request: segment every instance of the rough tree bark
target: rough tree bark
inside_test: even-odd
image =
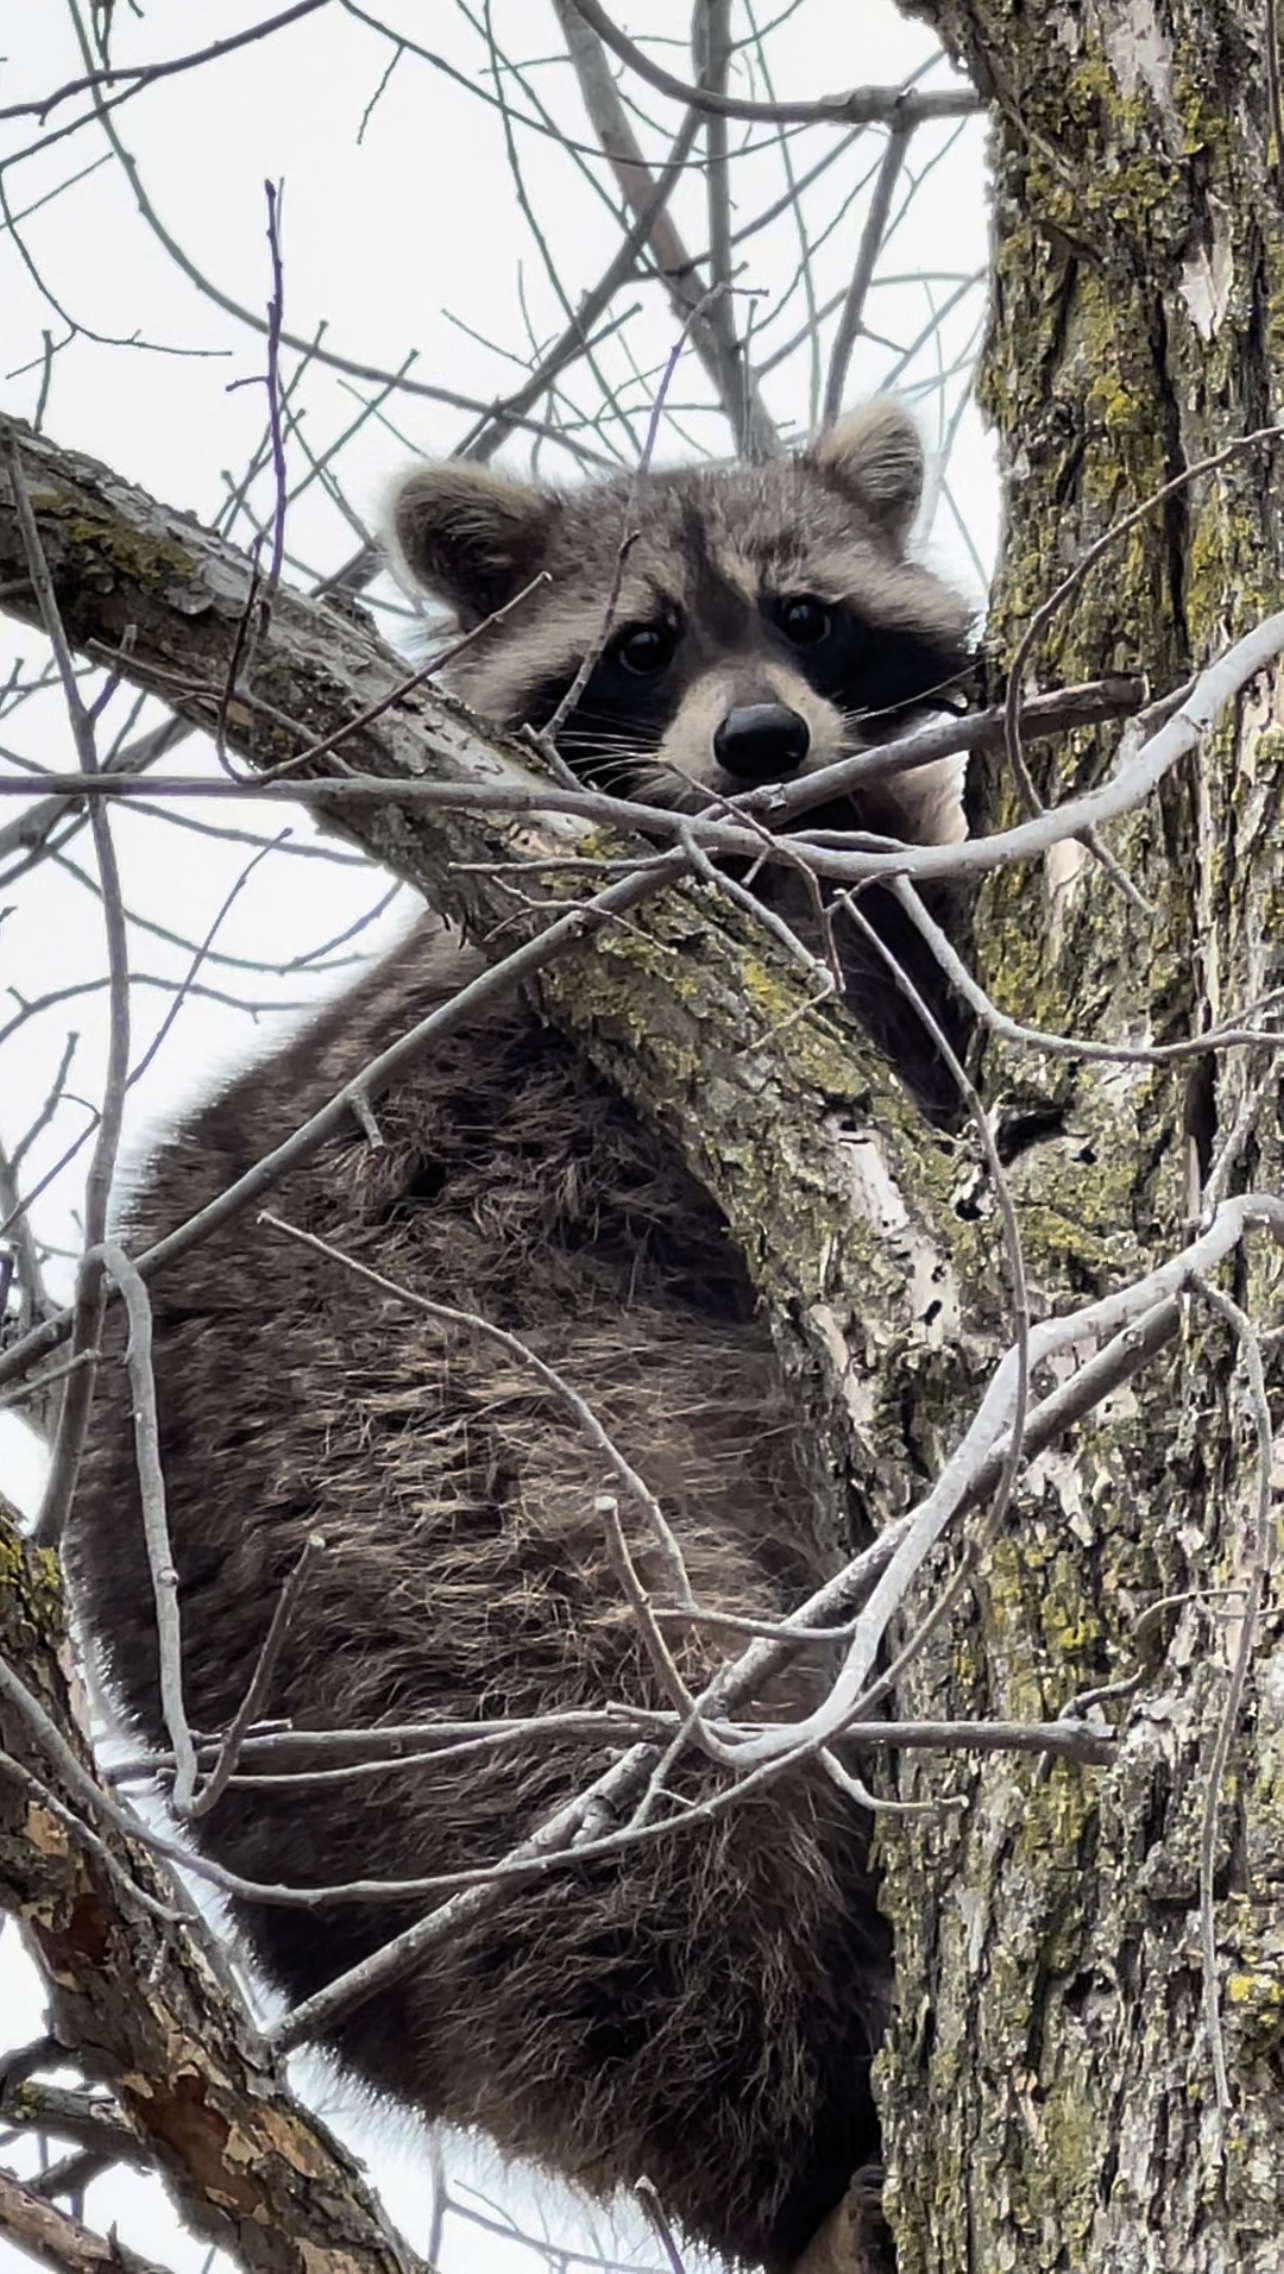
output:
[[[217,1946],[202,1920],[174,1917],[175,1892],[141,1847],[95,1816],[75,1772],[92,1766],[80,1723],[84,1700],[69,1680],[71,1656],[55,1557],[20,1541],[11,1507],[0,1495],[0,1736],[6,1765],[0,1779],[0,1899],[21,1924],[48,1982],[51,2029],[112,2091],[140,2152],[173,2188],[192,2233],[230,2252],[248,2274],[430,2274],[424,2263],[397,2238],[353,2158],[297,2104],[227,1981]],[[41,2231],[34,2219],[3,2227],[35,2250]],[[61,1734],[66,1749],[56,1758],[37,1722]],[[57,2245],[66,2246],[66,2233],[46,2203]],[[15,1703],[14,1676],[27,1690],[30,1706]],[[42,2263],[66,2264],[55,2249]]]
[[[1208,1779],[1242,1612],[1257,1459],[1234,1338],[1207,1307],[1193,1307],[1179,1355],[1149,1370],[1127,1401],[1035,1466],[1007,1532],[986,1557],[970,1617],[956,1619],[906,1677],[901,1712],[1056,1711],[1075,1693],[1146,1667],[1112,1771],[1008,1763],[953,1777],[920,1758],[903,1763],[904,1797],[961,1793],[967,1807],[898,1825],[884,1843],[902,1994],[882,2087],[902,2274],[1010,2268],[1226,2274],[1284,2266],[1284,1835],[1284,1621],[1268,1610],[1216,1815],[1214,1931],[1231,2104],[1221,2139],[1203,2000],[1198,1882]],[[998,656],[1010,657],[1033,611],[1095,539],[1163,484],[1277,414],[1284,305],[1280,123],[1270,118],[1263,10],[1239,0],[1103,0],[1071,11],[1052,0],[920,0],[994,108],[996,287],[982,385],[1006,466],[1006,538],[991,623]],[[1152,906],[1138,911],[1091,858],[1004,870],[983,893],[976,929],[981,973],[1007,1011],[1050,1030],[1162,1042],[1201,1032],[1280,983],[1284,683],[1277,672],[1110,843]],[[1189,1177],[1235,1132],[1223,1189],[1280,1185],[1278,1074],[1268,1053],[1234,1052],[1166,1071],[1066,1064],[1002,1047],[986,1056],[990,1101],[1042,1117],[1045,1134],[1011,1169],[1037,1310],[1067,1303],[1173,1244],[1189,1208]],[[1033,662],[1042,679],[1143,665],[1162,689],[1281,602],[1280,453],[1261,445],[1177,493],[1116,544],[1049,627]],[[1223,1283],[1262,1329],[1279,1319],[1280,1255],[1258,1243]],[[1110,762],[1100,735],[1032,770],[1047,799]],[[1011,781],[989,769],[988,820],[1016,808]],[[1281,1367],[1266,1351],[1275,1414]]]

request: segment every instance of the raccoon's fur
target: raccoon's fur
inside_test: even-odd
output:
[[[310,1730],[665,1702],[605,1549],[594,1498],[611,1479],[559,1401],[492,1341],[444,1328],[245,1218],[154,1279],[154,1356],[190,1719],[213,1732],[241,1705],[278,1597],[311,1533],[324,1537],[290,1620],[264,1711]],[[605,2193],[647,2177],[682,2232],[732,2259],[782,2270],[796,2259],[878,2147],[869,2068],[884,2022],[891,1958],[867,1863],[866,1822],[814,1763],[721,1813],[619,1857],[571,1864],[517,1888],[342,2022],[334,2047],[366,2083]],[[578,1387],[661,1500],[704,1604],[757,1618],[779,1615],[831,1570],[843,1544],[822,1533],[754,1294],[715,1209],[666,1148],[521,1000],[486,1010],[377,1104],[380,1147],[355,1128],[282,1183],[276,1209],[394,1280],[509,1327]],[[852,746],[869,711],[886,720],[951,682],[962,664],[966,612],[952,594],[903,556],[922,460],[904,414],[879,404],[808,453],[776,466],[649,475],[641,484],[611,641],[560,741],[576,771],[614,786],[692,796],[816,764]],[[402,562],[471,629],[544,568],[552,579],[460,656],[454,685],[503,724],[545,719],[598,633],[630,490],[618,482],[559,497],[454,464],[412,473],[394,505]],[[601,1767],[601,1752],[544,1736],[349,1782],[233,1787],[194,1831],[201,1844],[244,1877],[309,1884],[452,1873],[492,1863]],[[311,1027],[206,1105],[158,1153],[125,1232],[141,1248],[206,1203],[478,966],[472,952],[432,919]],[[130,1721],[162,1742],[154,1633],[123,1367],[101,1369],[100,1411],[70,1539],[82,1615]],[[264,1971],[293,1999],[309,1995],[405,1927],[423,1903],[356,1902],[315,1912],[244,1904],[239,1917]],[[844,820],[954,834],[956,785],[939,779]],[[694,1688],[738,1645],[705,1628],[674,1630],[674,1654]],[[695,1757],[674,1775],[675,1814],[718,1781]],[[646,1534],[623,1510],[643,1579],[662,1584]],[[810,1665],[789,1676],[788,1698],[803,1705],[819,1675]]]

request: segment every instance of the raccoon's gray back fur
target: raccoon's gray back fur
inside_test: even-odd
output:
[[[162,1447],[193,1725],[223,1728],[243,1700],[275,1606],[306,1539],[325,1541],[304,1578],[264,1710],[305,1729],[527,1715],[665,1701],[607,1555],[594,1500],[610,1479],[558,1399],[492,1341],[433,1323],[340,1267],[243,1219],[194,1249],[152,1285]],[[889,1943],[867,1868],[867,1824],[815,1764],[615,1859],[580,1861],[517,1888],[341,2024],[334,2048],[369,2084],[603,2193],[646,2177],[692,2240],[777,2271],[791,2264],[878,2150],[869,2069],[886,2014]],[[660,1498],[699,1598],[712,1609],[775,1617],[832,1569],[837,1544],[819,1537],[767,1331],[717,1212],[668,1151],[522,1001],[489,1009],[376,1104],[382,1144],[355,1130],[285,1179],[276,1211],[412,1290],[484,1315],[528,1343],[586,1397]],[[602,1766],[576,1741],[519,1741],[360,1780],[273,1788],[234,1784],[194,1835],[254,1881],[330,1884],[471,1870],[492,1863]],[[853,702],[803,694],[796,653],[769,631],[754,646],[742,566],[724,557],[736,483],[767,473],[657,477],[623,597],[625,637],[668,624],[682,676],[630,737],[626,779],[686,746],[694,784],[718,767],[699,758],[693,714],[738,762],[810,737]],[[282,1051],[240,1078],[161,1148],[124,1232],[139,1249],[207,1203],[477,967],[434,919]],[[128,1395],[118,1361],[102,1368],[99,1418],[70,1535],[82,1616],[130,1720],[163,1739]],[[500,477],[457,468],[411,477],[397,528],[421,577],[469,624],[527,581],[541,558],[531,522],[590,508],[552,505]],[[898,421],[865,449],[865,507],[827,493],[817,517],[837,560],[844,507],[849,549],[873,595],[881,552],[887,592],[909,618],[916,588],[920,661],[897,685],[903,707],[961,643],[962,612],[931,580],[901,568],[906,492],[879,508]],[[308,1911],[241,1905],[241,1921],[265,1971],[297,2000],[379,1947],[424,1907],[370,1901]],[[465,691],[481,691],[506,722],[545,705],[548,685],[584,649],[566,630],[574,578],[552,585],[534,706],[529,653],[523,677],[503,628],[472,650]],[[600,673],[565,743],[586,773],[614,765]],[[736,1643],[713,1629],[675,1629],[675,1654],[698,1688]],[[786,540],[802,551],[807,485],[798,472],[792,519],[759,546],[759,573],[781,575]],[[674,1777],[677,1815],[717,1774],[697,1762]],[[662,1586],[647,1536],[622,1504],[645,1581]],[[805,1703],[813,1675],[790,1675],[790,1699]]]

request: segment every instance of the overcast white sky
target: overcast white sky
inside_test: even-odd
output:
[[[263,436],[263,312],[270,289],[264,181],[281,183],[286,329],[358,364],[409,376],[485,403],[515,384],[565,320],[512,179],[478,6],[394,0],[368,18],[334,0],[267,43],[152,87],[113,114],[153,219],[93,121],[50,142],[88,110],[79,96],[38,118],[0,120],[6,228],[0,235],[0,400],[52,433],[204,519],[218,515]],[[130,1105],[134,1154],[159,1119],[261,1043],[262,1005],[310,1001],[376,933],[332,947],[386,889],[367,867],[293,852],[262,862],[230,910],[202,979],[233,1001],[191,1000]],[[929,443],[940,442],[960,401],[984,300],[963,282],[984,268],[983,128],[974,121],[917,137],[909,164],[922,179],[882,259],[851,375],[851,400],[893,382],[919,403]],[[192,801],[188,827],[118,809],[115,830],[135,932],[136,971],[172,985],[191,959],[179,940],[200,939],[247,860],[247,846],[210,838],[213,809]],[[350,556],[391,475],[415,452],[448,453],[469,429],[467,412],[402,390],[335,453],[343,503],[291,442],[290,571],[302,582]],[[0,1030],[15,1001],[82,984],[103,969],[98,920],[83,837],[28,883],[0,856]],[[885,0],[805,0],[768,41],[776,95],[807,96],[906,77],[933,51]],[[43,1174],[82,1130],[102,1076],[101,995],[65,999],[0,1043],[0,1135],[11,1148],[40,1108],[72,1030],[79,1036],[67,1098],[30,1155],[30,1174]],[[595,280],[619,242],[615,195],[599,162],[600,199],[556,139],[516,125],[524,192],[572,302]],[[926,540],[936,564],[974,584],[995,543],[994,482],[978,421],[965,407]],[[81,73],[75,0],[12,0],[0,13],[0,108],[47,95]],[[592,142],[547,0],[493,0],[496,43],[531,66],[528,86],[503,88],[519,122],[537,101],[572,140]],[[115,0],[117,61],[177,56],[277,13],[284,0]],[[756,337],[769,357],[808,326],[795,217],[787,211],[742,248]],[[841,290],[851,270],[866,199],[838,208],[881,154],[876,136],[807,193],[817,300]],[[609,381],[630,391],[637,438],[653,374],[672,350],[678,329],[658,295],[641,289],[616,303],[638,311],[601,357]],[[182,2241],[155,2191],[114,2178],[90,2193],[87,2216],[186,2274],[205,2254]],[[292,395],[313,457],[333,450],[378,387],[313,363]],[[60,704],[41,697],[0,718],[0,770],[77,764]],[[392,2213],[422,2245],[431,2201],[421,2145],[386,2121],[371,2133]],[[690,356],[679,371],[660,455],[729,448]],[[688,71],[689,0],[648,0],[616,15],[682,75]],[[813,414],[814,367],[801,344],[765,377],[768,406],[792,431],[805,432]],[[788,186],[779,142],[758,129],[758,155],[736,162],[736,218],[751,216]],[[39,1995],[6,1930],[0,1968],[9,2043],[38,2031]],[[27,1505],[38,1485],[38,1453],[17,1424],[0,1416],[0,1482]],[[71,1249],[83,1155],[35,1212],[44,1238]],[[545,2205],[551,2232],[570,2235],[570,2215],[543,2190],[504,2182],[490,2166],[490,2185],[528,2225]],[[0,688],[16,658],[37,665],[41,642],[0,616]],[[700,179],[694,170],[674,209],[693,250],[704,244]],[[834,128],[790,136],[788,161],[803,175],[834,145]],[[632,82],[658,129],[644,135],[649,152],[666,148],[679,113]],[[135,1010],[140,1051],[165,1010],[162,988],[139,984]],[[449,2220],[445,2260],[476,2265],[481,2234]],[[393,45],[377,24],[431,45],[457,77]],[[576,373],[567,390],[585,412],[596,407],[592,377]],[[258,815],[222,807],[217,823],[256,831]],[[539,470],[571,480],[574,462],[550,449]],[[212,762],[193,742],[165,770]],[[270,483],[250,488],[250,512],[270,510]],[[127,721],[128,698],[116,697],[103,736]],[[72,1264],[53,1262],[49,1282],[61,1294]],[[308,822],[297,818],[295,847],[316,848]],[[0,2242],[0,2270],[28,2263]],[[0,831],[19,809],[0,798]],[[760,27],[781,11],[761,0]]]

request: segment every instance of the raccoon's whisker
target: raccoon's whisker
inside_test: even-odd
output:
[[[600,789],[609,789],[616,785],[622,785],[626,791],[633,791],[650,763],[649,754],[633,750],[605,763],[595,760],[591,767],[591,779]]]
[[[867,705],[840,713],[845,724],[879,724],[904,717],[916,711],[938,709],[956,712],[967,707],[964,686],[965,672],[960,668],[916,690],[912,696],[879,706]]]
[[[695,814],[721,803],[711,791],[675,763],[650,754],[640,765],[635,780],[635,794],[639,799],[662,806],[671,811]]]
[[[562,747],[573,750],[578,746],[595,752],[604,748],[636,749],[638,745],[636,731],[630,733],[618,728],[599,727],[592,722],[583,722],[577,717],[574,729],[561,737]]]

